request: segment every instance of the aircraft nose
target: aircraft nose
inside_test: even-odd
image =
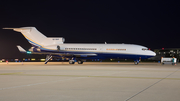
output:
[[[154,56],[156,56],[156,53],[152,51],[149,53],[149,55]]]

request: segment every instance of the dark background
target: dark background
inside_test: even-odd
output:
[[[65,43],[105,43],[103,42],[112,43],[118,43],[137,44],[145,46],[151,49],[162,48],[180,48],[179,42],[180,18],[180,1],[167,0],[159,1],[161,0],[154,1],[150,1],[144,0],[140,1],[134,0],[117,0],[119,1],[105,0],[100,1],[98,0],[81,0],[74,0],[70,1],[66,0],[59,0],[55,1],[51,0],[23,1],[8,1],[0,2],[0,58],[15,58],[22,57],[21,53],[17,50],[16,45],[21,45],[24,49],[29,49],[31,46],[21,33],[10,30],[4,30],[1,28],[8,27],[27,27],[34,26],[41,32],[45,35],[49,37],[65,37]]]

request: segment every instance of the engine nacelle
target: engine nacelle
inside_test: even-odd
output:
[[[41,49],[39,48],[31,47],[29,50],[29,51],[34,52],[41,52]]]

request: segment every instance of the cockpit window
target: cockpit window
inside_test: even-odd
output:
[[[149,49],[145,48],[142,48],[143,51],[144,49],[144,51]]]

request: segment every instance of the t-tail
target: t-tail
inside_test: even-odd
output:
[[[33,47],[42,47],[50,45],[63,44],[63,43],[65,39],[61,37],[50,37],[52,38],[47,37],[40,32],[34,27],[22,27],[20,28],[2,28],[5,29],[13,29],[14,31],[21,32],[23,35]]]

